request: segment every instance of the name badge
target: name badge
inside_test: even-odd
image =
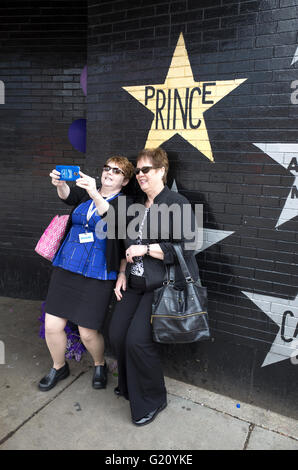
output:
[[[79,238],[81,244],[82,243],[94,242],[94,237],[92,232],[89,232],[85,233],[79,234]]]

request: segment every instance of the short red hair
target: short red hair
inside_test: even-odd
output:
[[[131,179],[134,173],[134,167],[132,163],[127,159],[127,157],[117,155],[111,157],[106,161],[105,165],[109,165],[112,161],[113,162],[119,166],[119,167],[124,173],[125,178],[129,180]]]

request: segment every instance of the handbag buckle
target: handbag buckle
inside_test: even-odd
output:
[[[163,285],[174,285],[174,282],[176,281],[169,279],[171,280],[165,280],[163,281]]]
[[[194,281],[192,277],[186,277],[188,278],[184,278],[186,279],[186,283],[193,283]]]

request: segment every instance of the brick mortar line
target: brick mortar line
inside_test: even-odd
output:
[[[8,440],[20,429],[26,424],[40,412],[50,404],[59,396],[70,386],[78,379],[87,372],[88,372],[88,370],[80,372],[67,386],[66,386],[61,390],[53,397],[30,416],[27,418],[19,425],[12,431],[10,432],[0,440],[0,446]]]

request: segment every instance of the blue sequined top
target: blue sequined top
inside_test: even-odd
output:
[[[116,280],[118,272],[114,271],[107,272],[105,252],[106,252],[106,238],[103,233],[107,230],[106,224],[99,224],[101,218],[96,210],[87,223],[87,216],[88,210],[92,203],[91,199],[81,204],[72,212],[72,225],[68,234],[53,260],[53,265],[82,275],[88,277],[103,280]],[[85,243],[80,243],[79,235],[87,232],[92,232],[94,241]],[[120,193],[106,200],[109,201],[119,196]]]

